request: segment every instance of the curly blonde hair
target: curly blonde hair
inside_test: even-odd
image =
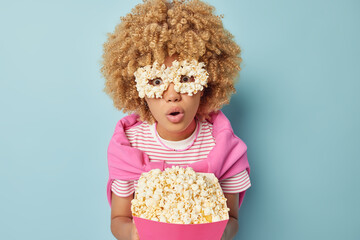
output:
[[[154,119],[144,99],[139,97],[136,87],[134,73],[139,67],[150,65],[155,61],[162,63],[166,56],[178,55],[180,60],[188,60],[195,59],[206,64],[206,69],[209,73],[208,86],[204,91],[198,111],[198,115],[201,119],[208,118],[210,113],[219,110],[224,104],[228,104],[231,96],[235,92],[234,81],[239,73],[241,60],[240,55],[241,49],[235,42],[232,35],[224,28],[221,20],[222,16],[214,15],[214,7],[198,0],[175,0],[171,2],[164,0],[144,0],[142,4],[138,4],[130,13],[123,17],[113,33],[108,34],[108,38],[104,45],[103,61],[101,71],[106,80],[104,90],[112,99],[116,108],[128,113],[137,113],[142,121],[153,123]]]

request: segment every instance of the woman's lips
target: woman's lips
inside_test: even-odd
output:
[[[179,113],[175,114],[167,114],[166,116],[169,121],[173,123],[177,123],[181,121],[183,119],[184,115],[184,113],[177,112]]]
[[[183,121],[182,120],[184,116],[184,111],[181,107],[177,106],[172,106],[174,107],[169,108],[167,112],[166,111],[166,116],[169,121],[173,123],[177,123],[181,121]]]

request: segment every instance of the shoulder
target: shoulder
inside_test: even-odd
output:
[[[232,142],[236,143],[246,149],[247,148],[245,143],[234,133],[233,129],[229,120],[222,111],[219,110],[219,111],[210,115],[211,119],[208,122],[213,125],[212,126],[212,131],[213,135],[217,141],[224,141],[229,143]]]
[[[143,123],[143,122],[139,120],[139,116],[136,114],[132,114],[124,117],[118,121],[115,127],[115,133],[118,132],[124,132],[127,130],[137,126]]]
[[[210,123],[212,127],[213,133],[215,136],[221,132],[228,130],[228,131],[233,133],[233,130],[230,122],[228,119],[221,110],[218,111],[211,114],[210,115],[210,120],[206,121]]]
[[[213,124],[211,122],[204,120],[206,121],[201,121],[200,124],[200,133],[205,133],[214,131],[213,130]]]
[[[150,127],[150,125],[146,122],[142,122],[135,124],[126,128],[125,131],[126,135],[138,135],[151,134]]]
[[[119,120],[116,125],[115,128],[113,135],[110,142],[109,148],[115,146],[115,149],[118,144],[129,145],[129,143],[128,139],[126,135],[126,131],[141,124],[143,122],[139,120],[139,116],[135,114],[131,114],[131,115],[126,116]]]
[[[206,121],[200,121],[199,127],[200,129],[196,139],[196,142],[204,141],[207,143],[215,143],[215,139],[213,135],[213,125],[209,122],[205,120]]]

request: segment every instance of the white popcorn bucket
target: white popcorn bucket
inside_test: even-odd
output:
[[[200,239],[213,240],[220,240],[227,224],[228,220],[225,220],[211,223],[193,224],[180,224],[166,223],[145,219],[133,216],[134,221],[139,235],[140,240],[196,240]]]

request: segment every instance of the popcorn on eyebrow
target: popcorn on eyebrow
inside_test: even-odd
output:
[[[203,62],[199,62],[195,60],[189,62],[185,60],[180,62],[176,60],[173,62],[171,67],[166,68],[165,64],[160,65],[156,60],[153,64],[138,68],[136,72],[134,73],[136,85],[137,90],[140,98],[144,98],[146,96],[149,98],[162,98],[163,93],[168,87],[170,83],[174,83],[175,87],[174,88],[176,92],[182,93],[186,93],[191,96],[204,89],[204,87],[207,87],[207,81],[209,75],[205,68],[205,64]],[[156,78],[160,78],[163,80],[163,84],[155,86],[149,84],[149,80],[155,79]],[[181,83],[181,76],[185,75],[194,78],[194,82]]]

